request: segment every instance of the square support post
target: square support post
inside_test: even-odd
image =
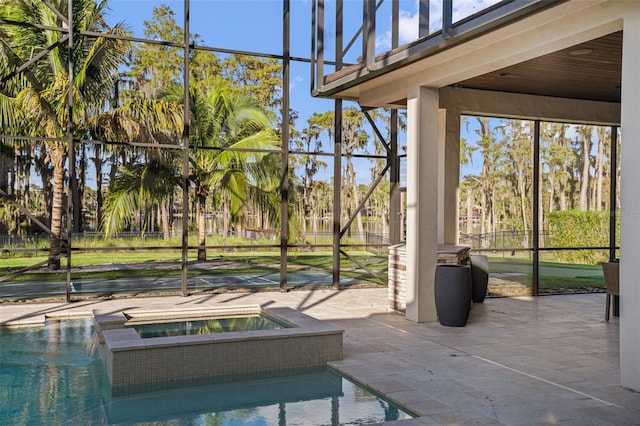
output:
[[[422,87],[414,87],[408,90],[407,109],[407,245],[406,268],[407,278],[406,301],[406,319],[417,322],[437,321],[435,306],[434,288],[435,270],[437,261],[438,195],[439,184],[438,180],[439,102],[439,94],[438,89]]]
[[[621,222],[620,235],[621,240],[620,275],[620,373],[622,386],[640,391],[640,363],[638,359],[640,352],[640,308],[640,289],[637,278],[638,273],[636,263],[640,257],[640,195],[636,184],[640,179],[640,169],[636,163],[640,158],[640,96],[640,81],[637,77],[640,73],[640,6],[624,17],[622,64],[621,147],[621,205],[620,218]]]
[[[389,218],[389,241],[391,245],[402,243],[402,208],[400,186],[400,160],[398,156],[398,110],[392,109],[390,115],[390,124],[391,132],[390,149],[388,155],[388,160],[390,164],[390,195]]]
[[[460,150],[460,111],[455,108],[440,109],[438,158],[439,188],[438,211],[438,243],[445,244],[457,245],[459,240],[458,235],[459,208]]]

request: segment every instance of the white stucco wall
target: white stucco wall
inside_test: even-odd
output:
[[[640,77],[640,14],[640,2],[637,7],[624,18],[623,50],[621,127],[621,207],[620,211],[621,229],[620,300],[620,363],[621,385],[640,392],[640,281],[638,277],[637,263],[640,258],[640,191],[637,186],[640,181],[640,168],[637,164],[640,160]]]

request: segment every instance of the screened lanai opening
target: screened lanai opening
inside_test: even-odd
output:
[[[512,2],[489,2],[463,13],[457,4],[380,2],[371,11],[361,2],[253,2],[251,8],[230,8],[232,2],[170,1],[159,4],[113,0],[103,3],[94,23],[75,13],[69,33],[69,3],[78,11],[97,3],[86,0],[47,2],[32,1],[40,15],[19,14],[9,2],[2,5],[3,56],[2,89],[4,113],[0,183],[2,258],[1,297],[9,299],[93,295],[204,291],[245,288],[285,289],[309,286],[387,285],[388,246],[403,242],[405,234],[403,162],[407,159],[404,110],[360,107],[354,85],[340,101],[312,96],[322,83],[330,96],[338,79],[387,53],[431,43],[454,27],[459,33],[488,24],[502,13],[516,17],[544,8],[535,2],[521,9]],[[482,188],[476,179],[484,173],[477,158],[462,166],[459,208],[460,242],[495,257],[494,273],[534,294],[562,291],[564,277],[544,262],[584,265],[570,281],[584,291],[603,286],[596,262],[617,257],[618,234],[610,219],[597,222],[609,230],[598,239],[552,240],[549,233],[565,210],[588,211],[586,222],[620,204],[609,195],[619,190],[611,176],[611,128],[593,127],[586,196],[582,187],[579,139],[580,125],[567,125],[564,137],[550,135],[554,123],[541,123],[540,143],[531,142],[532,122],[521,122],[518,150],[530,145],[521,162],[502,159]],[[582,76],[580,87],[564,86],[566,90],[591,88],[590,100],[620,101],[618,67],[621,31],[554,53],[555,60],[564,52],[595,70]],[[251,132],[216,125],[215,102],[228,97],[261,113],[264,126],[252,122]],[[460,82],[456,86],[489,90],[517,83],[520,70],[546,64],[544,58]],[[570,142],[566,169],[543,162],[557,150],[554,137]],[[503,139],[515,129],[492,118],[488,137]],[[28,103],[33,93],[47,93],[41,106],[55,108],[57,115]],[[477,137],[479,120],[468,115],[461,127]],[[552,93],[559,85],[531,85],[539,94]],[[108,63],[91,55],[99,48],[110,54]],[[387,101],[387,106],[404,107],[402,98]],[[589,199],[587,209],[579,205],[578,195]],[[599,57],[600,47],[606,47],[613,56]],[[68,97],[69,75],[76,93]],[[363,39],[365,25],[376,30]],[[532,176],[539,155],[539,178]],[[266,36],[247,34],[247,26]],[[224,16],[216,26],[209,24],[216,16]],[[588,77],[599,74],[601,86]],[[527,173],[508,175],[519,167]],[[370,43],[377,30],[379,43]]]
[[[246,289],[252,290],[386,285],[389,237],[400,242],[400,215],[390,209],[391,192],[400,207],[398,157],[402,157],[402,118],[386,109],[363,109],[355,103],[312,98],[309,47],[311,6],[303,2],[252,2],[252,8],[232,7],[234,2],[175,1],[153,2],[66,0],[33,2],[0,4],[2,125],[0,167],[1,299],[14,300],[176,293]]]
[[[460,243],[471,246],[473,252],[488,255],[491,271],[490,294],[507,296],[605,291],[601,263],[619,258],[620,177],[619,172],[620,136],[618,127],[464,115],[461,119],[461,153],[459,213]]]

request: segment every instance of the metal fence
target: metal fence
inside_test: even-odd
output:
[[[469,246],[474,249],[518,250],[527,249],[533,249],[533,231],[524,232],[520,231],[497,231],[499,232],[471,234],[460,233],[460,244]],[[542,245],[549,235],[548,231],[539,232],[539,240]]]
[[[124,248],[128,246],[153,244],[155,246],[175,246],[180,244],[182,235],[180,231],[170,233],[167,239],[162,232],[122,232],[105,239],[104,233],[93,231],[72,234],[72,246],[79,249],[100,246],[110,246],[114,248],[120,247]],[[48,234],[14,235],[0,234],[0,248],[5,254],[12,251],[43,250],[49,247],[50,240]],[[389,244],[389,238],[388,234],[369,232],[360,233],[352,232],[344,235],[343,240],[352,246],[362,245],[366,249],[379,254],[385,253]],[[260,238],[272,240],[278,236],[273,232],[247,230],[240,234],[231,233],[228,237],[236,237],[236,243],[245,241],[250,244]],[[333,232],[306,233],[306,246],[332,244]],[[115,241],[120,244],[114,245]]]

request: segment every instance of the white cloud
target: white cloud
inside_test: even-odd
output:
[[[289,87],[290,91],[293,91],[296,86],[301,83],[305,81],[304,80],[301,76],[297,75],[292,78],[291,77]]]
[[[412,41],[416,40],[418,37],[419,22],[418,21],[418,12],[412,14],[406,11],[400,11],[399,20],[399,43],[402,44]]]
[[[378,52],[387,51],[391,49],[391,35],[390,31],[387,31],[382,34],[376,36],[376,52]]]
[[[398,27],[399,44],[401,45],[417,39],[418,33],[418,14],[405,11],[400,11]],[[376,51],[379,52],[391,50],[391,31],[389,29],[383,33],[376,36]]]
[[[417,40],[418,36],[419,23],[418,18],[418,1],[415,1],[414,6],[412,10],[401,10],[399,17],[399,41],[400,45]],[[502,0],[457,0],[453,2],[453,21],[455,22],[474,14],[488,7],[497,3]],[[431,0],[429,14],[430,20],[429,24],[431,33],[442,28],[442,0]],[[376,50],[379,52],[386,51],[391,49],[391,32],[389,29],[376,37]]]
[[[502,0],[457,0],[452,4],[454,4],[453,17],[454,22],[464,18],[480,11],[492,5],[497,3]]]

